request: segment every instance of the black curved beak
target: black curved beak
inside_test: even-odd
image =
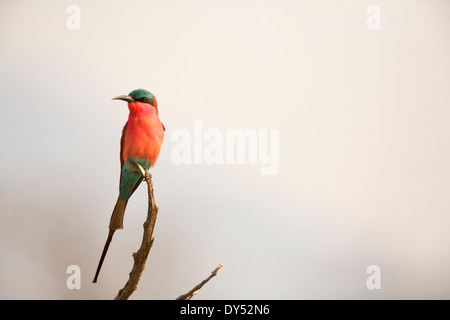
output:
[[[112,98],[112,100],[121,100],[131,103],[129,102],[133,102],[135,101],[131,96],[125,95],[122,95]]]

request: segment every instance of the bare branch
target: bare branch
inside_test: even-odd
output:
[[[218,270],[222,267],[222,264],[219,264],[215,269],[210,275],[210,276],[197,285],[191,290],[185,294],[179,296],[176,300],[190,300],[197,292],[199,290],[212,278],[217,275]]]
[[[137,164],[144,177],[144,179],[147,183],[148,187],[148,196],[149,200],[147,218],[143,225],[144,230],[141,245],[137,252],[133,253],[134,263],[127,282],[123,288],[121,288],[113,300],[127,300],[136,289],[139,281],[144,269],[149,253],[155,239],[152,237],[158,212],[158,208],[154,200],[154,190],[152,181],[152,177],[147,170],[144,170],[141,165]],[[175,300],[189,300],[212,278],[216,276],[218,271],[222,266],[220,263],[211,274],[204,280],[187,293],[180,296]]]
[[[148,186],[148,193],[149,201],[147,218],[143,225],[144,229],[142,241],[139,250],[135,253],[133,253],[134,263],[127,282],[114,298],[116,300],[127,300],[130,296],[137,288],[137,286],[145,266],[146,261],[154,240],[152,236],[158,212],[158,208],[154,200],[154,191],[152,181],[152,176],[145,169],[144,176]],[[144,171],[141,166],[140,170]]]

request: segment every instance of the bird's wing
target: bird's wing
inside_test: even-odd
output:
[[[131,196],[134,192],[139,186],[143,179],[143,178],[142,174],[141,176],[133,188],[130,196],[131,198]]]
[[[124,163],[123,154],[125,138],[127,127],[127,122],[123,128],[120,143],[120,157],[121,169],[119,185],[119,192],[120,190],[121,183],[122,177],[122,170]],[[143,180],[143,176],[141,176],[133,188],[130,197],[138,187],[142,181]]]
[[[120,192],[120,189],[122,177],[122,170],[124,162],[123,157],[124,146],[126,131],[127,127],[127,123],[126,123],[123,128],[120,143],[120,174],[119,189]]]

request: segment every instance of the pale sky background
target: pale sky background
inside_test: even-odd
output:
[[[126,104],[110,98],[143,87],[152,92],[158,100],[160,117],[167,129],[160,156],[152,173],[159,213],[155,233],[156,239],[139,286],[131,299],[174,299],[204,279],[221,262],[224,266],[194,299],[373,299],[450,298],[450,6],[450,1],[423,0],[419,1],[249,1],[0,1],[0,299],[111,299],[125,283],[133,262],[131,254],[139,248],[147,207],[146,189],[144,183],[128,203],[123,230],[116,232],[97,284],[91,283],[107,234],[108,222],[118,194],[120,133],[129,113]],[[202,121],[204,129],[279,129],[279,172],[272,176],[260,176],[261,165],[174,165],[170,154],[176,143],[170,139],[175,129],[183,128],[193,132],[194,121]],[[66,267],[73,264],[81,267],[81,290],[66,289]],[[366,268],[373,264],[381,267],[381,290],[368,290]],[[368,5],[378,5],[381,10],[381,30],[369,30],[366,26]],[[81,8],[81,30],[69,30],[66,25],[68,6],[74,4]]]

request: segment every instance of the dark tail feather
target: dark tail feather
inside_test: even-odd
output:
[[[115,230],[114,229],[110,229],[109,232],[108,237],[105,244],[100,260],[96,271],[95,276],[93,280],[93,283],[96,283],[100,271],[105,257],[107,252]]]
[[[126,200],[118,199],[115,206],[110,220],[109,229],[115,230],[124,228],[123,227],[123,221],[125,209],[127,204],[128,200]]]
[[[108,238],[107,238],[100,260],[96,272],[93,283],[96,283],[100,271],[105,257],[107,252],[115,230],[123,228],[123,219],[125,210],[128,200],[118,199],[114,208],[110,221]]]

